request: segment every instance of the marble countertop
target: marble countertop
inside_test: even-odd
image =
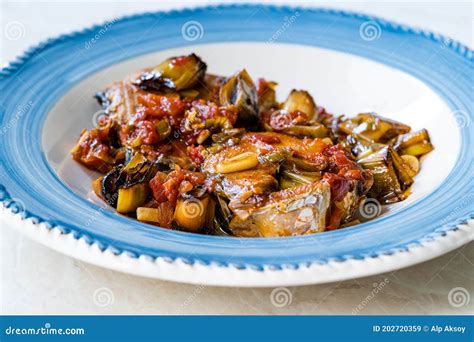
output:
[[[25,238],[8,227],[8,223],[0,226],[0,314],[349,314],[377,315],[385,314],[473,314],[474,302],[470,297],[474,292],[474,242],[436,259],[398,271],[349,281],[320,285],[272,289],[226,288],[181,284],[137,277],[89,265],[57,253]],[[62,2],[46,4],[1,2],[0,26],[5,36],[5,27],[12,22],[21,22],[21,38],[14,40],[0,36],[0,64],[4,65],[29,46],[49,37],[104,21],[123,14],[179,7],[207,2],[104,2],[98,4]],[[318,2],[299,4],[301,5],[318,5],[349,9],[377,15],[400,22],[440,32],[473,47],[472,15],[473,3],[432,2],[415,4],[387,2]],[[284,294],[283,302],[275,301],[276,290]],[[39,12],[39,6],[48,6],[48,11]]]

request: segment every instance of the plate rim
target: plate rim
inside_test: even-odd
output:
[[[462,57],[472,61],[473,51],[464,45],[441,35],[429,31],[416,29],[403,25],[396,24],[377,17],[347,11],[321,8],[306,8],[289,6],[249,5],[222,5],[214,6],[210,5],[177,10],[149,12],[121,17],[118,21],[124,21],[137,18],[164,13],[168,14],[189,13],[200,11],[206,11],[218,8],[224,9],[235,8],[258,7],[262,6],[272,10],[287,10],[329,13],[339,15],[373,21],[384,27],[389,27],[397,31],[413,33],[434,41],[442,43]],[[83,33],[92,32],[103,26],[99,24],[82,30],[61,35],[56,38],[51,38],[29,49],[5,68],[0,71],[0,81],[13,74],[25,64],[27,63],[30,57],[56,43]],[[6,209],[15,216],[19,216],[25,220],[29,219],[36,225],[44,225],[53,231],[58,229],[62,235],[72,235],[76,241],[83,237],[76,232],[64,230],[47,220],[26,211],[15,213],[18,209],[18,204],[9,195],[6,187],[0,183],[0,201]],[[439,228],[421,239],[406,244],[405,248],[400,248],[396,250],[379,250],[376,257],[383,255],[395,255],[403,250],[408,251],[414,245],[422,245],[437,238],[442,238],[449,232],[459,230],[459,226],[467,223],[469,219],[473,218],[472,212],[459,218],[449,224]],[[238,269],[243,270],[248,268],[261,271],[265,270],[266,262],[261,262],[256,265],[251,263],[239,265]],[[170,261],[175,261],[179,259],[191,264],[203,262],[207,267],[213,264],[205,260],[181,258],[177,257]],[[124,249],[118,249],[114,255],[125,254],[131,257],[141,257],[134,252],[129,252]],[[341,260],[327,260],[326,264],[336,261],[341,262],[352,260],[353,256],[347,256]],[[103,253],[112,246],[100,246]],[[218,267],[231,267],[231,263],[223,265],[219,262]],[[283,267],[276,267],[275,271],[289,268],[282,264]],[[91,245],[96,241],[92,239],[88,241]],[[362,260],[374,256],[362,256]],[[286,265],[291,269],[295,265]],[[303,265],[296,265],[298,267]]]
[[[392,254],[382,254],[372,258],[358,259],[349,259],[342,261],[332,260],[322,264],[318,263],[295,268],[276,269],[265,267],[261,270],[253,268],[243,268],[233,265],[190,263],[186,260],[179,258],[172,260],[162,257],[152,258],[145,255],[138,256],[125,252],[116,255],[108,249],[104,250],[96,243],[90,243],[82,237],[76,238],[73,233],[63,234],[59,229],[51,228],[43,222],[36,222],[31,218],[26,219],[17,214],[13,214],[9,209],[0,207],[0,222],[4,220],[10,223],[12,229],[24,236],[57,252],[89,264],[128,274],[154,279],[199,285],[225,287],[238,287],[259,288],[283,286],[302,286],[338,282],[392,272],[424,262],[448,253],[467,244],[474,239],[474,220],[469,220],[464,224],[460,224],[456,228],[422,244],[416,244],[405,250],[401,250]]]

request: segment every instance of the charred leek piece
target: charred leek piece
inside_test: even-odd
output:
[[[385,203],[389,203],[396,202],[403,199],[402,192],[406,189],[413,183],[413,179],[411,177],[403,160],[391,147],[388,146],[358,161],[364,168],[372,171],[374,178],[374,184],[369,192],[369,196]]]
[[[145,202],[147,197],[147,188],[144,183],[140,183],[142,184],[137,184],[128,188],[123,188],[119,189],[118,193],[117,210],[120,213],[127,213],[135,211],[138,207],[142,206]]]
[[[133,167],[127,169],[128,164],[124,169],[122,173],[125,173],[125,187],[129,187],[135,184],[142,183],[149,181],[157,172],[161,167],[158,162],[150,161],[146,160],[145,162],[140,163]]]
[[[161,220],[161,214],[159,209],[155,208],[154,208],[141,207],[137,208],[137,219],[140,221],[156,223],[159,223]]]
[[[230,228],[234,235],[241,236],[256,237],[260,236],[265,237],[270,237],[300,235],[320,232],[325,230],[326,220],[326,215],[330,202],[330,190],[329,185],[325,182],[316,182],[302,186],[273,193],[269,196],[263,206],[253,209],[246,213],[240,213],[234,216],[230,223]]]
[[[319,124],[314,124],[316,125],[306,126],[296,125],[283,128],[281,132],[291,135],[301,137],[324,138],[329,136],[329,129],[324,126],[325,125]]]
[[[171,203],[166,202],[164,203],[160,203],[157,208],[139,207],[136,212],[138,221],[155,223],[162,227],[166,227],[167,228],[171,227],[172,222],[174,213],[174,208]]]
[[[353,118],[344,121],[338,126],[345,134],[359,134],[374,142],[386,142],[400,134],[408,133],[410,131],[410,127],[401,123],[381,117],[373,113],[362,113]]]
[[[291,150],[286,148],[282,148],[275,151],[271,152],[261,155],[258,156],[258,160],[260,164],[273,163],[281,163],[291,156],[292,154]]]
[[[216,208],[218,209],[218,213],[220,217],[225,224],[225,228],[228,228],[228,225],[232,217],[232,212],[231,212],[225,199],[218,195],[216,197]]]
[[[404,155],[419,156],[421,156],[430,152],[434,149],[431,143],[419,143],[400,150],[400,153]]]
[[[228,79],[225,84],[221,88],[219,94],[219,99],[222,106],[233,106],[239,112],[239,122],[246,124],[255,124],[258,119],[258,102],[256,88],[248,72],[244,69],[234,76]]]
[[[258,96],[258,104],[259,112],[262,113],[267,111],[273,108],[277,107],[278,104],[276,98],[276,89],[277,83],[264,81],[259,83]]]
[[[209,227],[208,233],[215,235],[224,236],[231,236],[232,234],[228,227],[230,221],[232,217],[232,214],[225,200],[218,195],[213,198],[215,198],[215,214],[212,219],[212,223],[208,226],[206,220],[206,227]],[[213,199],[210,199],[210,206],[211,204]]]
[[[239,199],[251,196],[254,194],[266,194],[276,190],[278,185],[278,183],[274,177],[265,170],[259,169],[251,170],[227,174],[222,176],[216,183],[216,192],[221,196],[230,200],[238,198]]]
[[[155,161],[149,161],[140,153],[136,153],[124,167],[120,165],[116,167],[104,176],[101,181],[101,196],[109,205],[116,207],[119,196],[119,189],[124,188],[131,188],[135,185],[143,184],[149,181],[155,175],[158,170],[165,170],[169,167],[162,158]]]
[[[306,91],[293,89],[288,96],[286,100],[283,105],[283,109],[290,113],[297,111],[305,113],[308,116],[309,120],[318,120],[317,116],[316,105],[311,95]]]
[[[403,155],[408,155],[415,156],[419,157],[433,150],[433,147],[430,141],[429,135],[426,129],[421,130],[416,132],[412,132],[401,135],[392,140],[391,144],[396,151]]]
[[[361,159],[381,149],[386,146],[385,144],[375,143],[368,139],[363,136],[356,134],[352,134],[347,136],[345,140],[341,143],[348,149],[349,149],[356,158],[357,159]]]
[[[394,149],[388,148],[391,157],[399,180],[403,191],[407,189],[413,184],[413,170],[411,170],[409,166],[400,156]]]
[[[143,73],[135,83],[143,89],[160,91],[169,90],[180,91],[197,86],[199,82],[203,80],[207,67],[207,66],[196,54],[191,54],[191,55],[172,58],[166,60],[148,72]]]
[[[118,195],[118,191],[119,187],[123,186],[125,182],[126,178],[122,171],[123,166],[119,165],[113,169],[102,178],[101,185],[101,196],[110,206],[116,207],[117,203]]]
[[[209,197],[208,206],[206,212],[205,223],[205,227],[212,228],[214,224],[214,221],[216,209],[216,201],[212,198]]]
[[[317,172],[293,172],[286,170],[281,171],[280,184],[280,189],[286,189],[298,186],[312,183],[318,181],[322,178],[321,173]]]
[[[391,144],[395,150],[399,151],[400,150],[416,144],[422,143],[426,143],[430,142],[429,134],[426,129],[424,129],[415,132],[411,132],[397,136],[396,138],[391,141]]]
[[[140,153],[135,153],[128,163],[126,165],[122,170],[122,171],[129,172],[136,168],[143,163],[147,161],[147,159]]]

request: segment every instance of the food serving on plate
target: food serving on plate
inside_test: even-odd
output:
[[[146,69],[108,87],[96,96],[104,112],[95,128],[83,131],[77,144],[72,151],[73,158],[87,167],[103,174],[92,183],[95,193],[119,212],[142,221],[163,227],[207,234],[249,237],[267,237],[301,235],[331,230],[358,223],[357,209],[366,198],[373,198],[383,204],[394,203],[405,199],[420,167],[419,157],[433,150],[427,130],[412,132],[410,126],[370,113],[362,113],[352,118],[331,115],[315,103],[310,94],[303,90],[292,90],[284,102],[280,104],[276,98],[276,83],[260,78],[256,84],[244,69],[229,78],[206,73],[207,65],[195,54],[167,59],[154,68]]]

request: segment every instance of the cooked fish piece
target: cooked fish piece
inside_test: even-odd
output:
[[[244,134],[237,145],[226,147],[214,154],[210,153],[204,161],[203,169],[212,175],[216,181],[216,191],[222,196],[230,200],[243,202],[254,195],[263,195],[268,194],[278,189],[278,182],[275,175],[280,167],[293,153],[309,156],[318,157],[325,145],[320,139],[300,139],[283,134],[266,132],[268,133],[250,133]],[[315,160],[310,162],[312,170],[321,170],[327,165],[322,158],[312,158]]]
[[[353,186],[351,186],[352,190],[347,193],[341,201],[334,201],[334,205],[335,205],[341,210],[341,214],[340,224],[344,224],[353,220],[356,214],[359,207],[360,201],[361,203],[361,198],[358,193],[358,187],[354,184],[358,183],[356,181],[352,181]]]
[[[321,181],[272,193],[262,202],[263,204],[259,207],[248,210],[237,210],[236,214],[230,223],[229,227],[233,234],[244,237],[267,237],[292,236],[315,233],[324,231],[326,226],[326,216],[330,203],[331,191],[328,183]]]
[[[322,155],[323,149],[328,145],[321,139],[304,138],[302,139],[283,134],[272,132],[261,132],[257,133],[247,133],[243,135],[240,141],[237,145],[226,147],[218,152],[208,155],[203,165],[203,169],[208,172],[213,173],[219,172],[219,164],[233,162],[232,158],[236,158],[235,161],[242,162],[237,156],[245,154],[249,161],[244,168],[238,171],[255,168],[257,164],[251,162],[252,156],[252,152],[257,158],[263,156],[271,152],[287,150],[296,156],[309,160],[315,165],[319,165],[320,171],[326,167],[326,163]]]
[[[141,94],[145,94],[145,92],[135,85],[132,84],[129,79],[123,81],[114,83],[109,86],[102,92],[97,93],[96,97],[106,113],[112,118],[116,119],[116,123],[120,125],[126,124],[131,121],[137,112],[138,102],[138,96]]]
[[[240,201],[243,201],[253,195],[261,195],[270,193],[278,188],[278,182],[271,171],[267,168],[261,168],[261,169],[246,171],[231,173],[227,175],[219,175],[216,185],[216,192],[229,200],[236,198]]]

